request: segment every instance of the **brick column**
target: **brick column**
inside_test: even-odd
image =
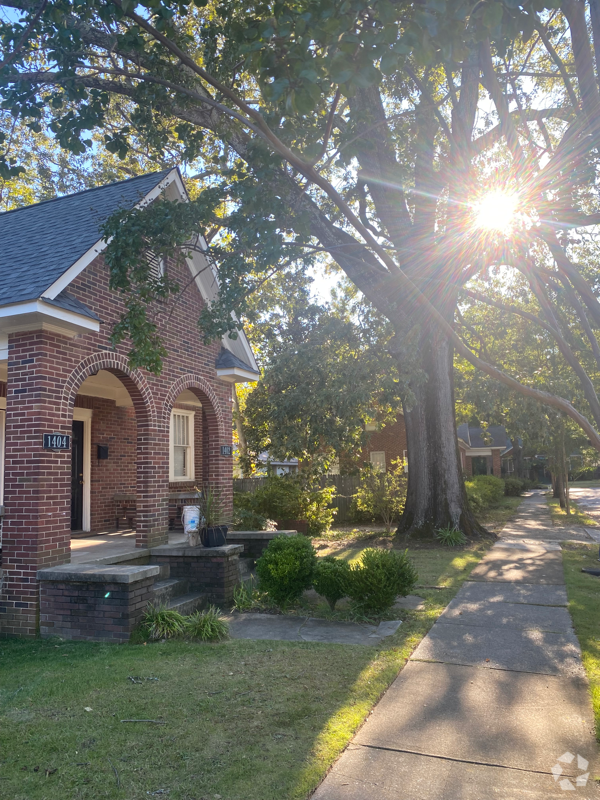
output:
[[[4,636],[34,636],[38,629],[39,605],[37,570],[70,561],[70,487],[71,451],[57,452],[42,449],[43,433],[71,434],[71,420],[61,418],[60,399],[64,382],[71,368],[65,355],[65,345],[69,340],[50,332],[38,331],[12,335],[9,339],[6,422],[5,479],[2,568],[3,578],[0,596],[0,634]]]
[[[137,440],[137,496],[136,519],[136,547],[153,547],[166,543],[168,538],[169,452],[169,439],[168,432],[154,428],[138,419]]]
[[[501,461],[500,450],[494,449],[492,452],[492,474],[497,477],[501,478],[501,468],[502,466]]]

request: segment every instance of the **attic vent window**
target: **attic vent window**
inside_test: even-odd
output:
[[[165,276],[165,262],[163,258],[159,258],[156,254],[149,252],[147,256],[147,261],[149,269],[149,276],[157,280]]]

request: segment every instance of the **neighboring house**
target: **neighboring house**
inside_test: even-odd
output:
[[[37,569],[69,563],[71,532],[98,532],[114,528],[123,514],[136,528],[136,546],[145,548],[167,542],[169,506],[204,482],[219,488],[226,507],[232,500],[232,383],[257,380],[258,368],[245,335],[206,345],[196,323],[203,305],[217,295],[217,272],[199,252],[187,258],[185,264],[160,264],[186,291],[177,303],[158,304],[157,317],[168,353],[160,377],[129,366],[127,342],[113,349],[109,334],[125,308],[118,294],[109,289],[109,272],[103,261],[99,224],[120,207],[130,208],[163,195],[172,200],[187,201],[186,191],[178,169],[170,169],[0,214],[0,482],[3,510],[0,630],[4,635],[34,635],[38,611]]]
[[[393,462],[399,459],[407,466],[408,462],[406,431],[403,414],[399,412],[395,422],[379,427],[377,423],[366,424],[367,441],[361,455],[361,461],[372,464],[375,469],[382,472],[388,471],[393,468]]]
[[[290,474],[294,474],[298,472],[299,461],[295,458],[284,460],[275,460],[270,458],[269,453],[266,451],[259,455],[256,464],[257,475],[268,474],[280,476]]]
[[[466,422],[457,427],[457,433],[463,471],[466,476],[481,475],[493,475],[501,478],[503,459],[507,459],[512,450],[512,445],[506,433],[504,426],[491,426],[486,429],[479,427],[470,427]]]

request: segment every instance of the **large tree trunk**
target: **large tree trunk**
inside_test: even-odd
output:
[[[409,462],[406,506],[397,532],[413,537],[430,537],[440,528],[452,527],[461,530],[470,538],[479,538],[487,533],[474,517],[469,505],[464,484],[457,438],[454,409],[453,354],[451,345],[441,332],[429,329],[423,333],[420,348],[421,361],[426,377],[411,385],[414,400],[404,406]]]

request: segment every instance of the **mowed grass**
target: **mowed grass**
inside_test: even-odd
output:
[[[577,526],[598,527],[598,522],[580,509],[576,501],[572,499],[570,501],[570,513],[568,516],[565,508],[560,508],[560,500],[549,497],[547,501],[553,523],[562,526]]]
[[[420,573],[420,585],[443,588],[416,590],[425,600],[425,610],[394,612],[404,621],[397,633],[378,648],[306,643],[231,640],[212,646],[173,640],[162,644],[116,646],[55,641],[5,641],[0,644],[0,797],[12,800],[138,800],[168,795],[169,800],[211,800],[218,794],[224,800],[294,800],[308,797],[480,558],[484,548],[462,550],[422,549],[411,554]],[[125,719],[151,720],[155,722],[121,722]]]
[[[569,610],[573,620],[575,631],[581,646],[584,666],[589,680],[596,723],[596,736],[600,742],[600,577],[582,573],[581,568],[600,568],[600,561],[598,561],[598,545],[568,543],[563,546],[563,561],[569,604]]]

